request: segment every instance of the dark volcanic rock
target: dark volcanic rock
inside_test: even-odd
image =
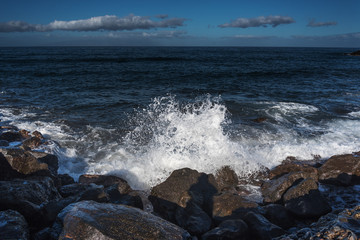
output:
[[[217,227],[204,234],[201,239],[203,240],[207,240],[236,239],[238,240],[245,239],[248,228],[247,224],[242,220],[241,219],[237,219],[235,220],[227,220],[223,222]]]
[[[249,231],[252,237],[251,239],[268,240],[282,235],[286,232],[283,229],[278,226],[273,224],[270,222],[263,216],[259,214],[251,212],[248,212],[244,217],[244,219],[248,226],[249,227]]]
[[[26,221],[22,215],[16,211],[12,210],[8,210],[4,211],[0,211],[0,239],[5,240],[15,239],[18,240],[25,240],[29,239],[29,232],[28,225]]]
[[[295,223],[293,219],[290,215],[289,213],[284,206],[277,204],[269,204],[263,208],[265,212],[264,215],[270,222],[284,229],[287,229],[294,226]]]
[[[356,155],[348,154],[346,155],[340,155],[334,156],[327,160],[319,169],[319,180],[323,182],[328,183],[346,185],[350,185],[360,183],[360,157]]]
[[[179,227],[149,213],[133,208],[122,205],[108,204],[101,204],[91,201],[84,201],[69,205],[59,214],[53,228],[54,234],[53,238],[58,239],[133,239],[191,239],[189,233]]]
[[[83,183],[88,184],[93,183],[99,185],[103,185],[104,187],[108,187],[112,185],[117,184],[118,186],[118,190],[122,193],[120,194],[125,194],[133,190],[131,188],[129,185],[126,181],[121,178],[115,176],[107,175],[96,175],[84,174],[86,175],[81,175],[79,178],[79,183]]]
[[[151,192],[149,199],[152,203],[154,207],[154,211],[164,218],[172,222],[176,223],[175,214],[178,206],[185,208],[190,200],[195,203],[200,207],[209,215],[211,215],[212,201],[213,196],[217,193],[217,185],[214,176],[210,174],[200,173],[198,171],[187,168],[175,170],[164,182],[154,187]]]
[[[301,179],[312,178],[317,178],[317,174],[314,172],[290,172],[278,178],[267,181],[262,184],[261,188],[265,203],[275,203],[281,200],[282,196],[286,191],[289,188],[297,181]]]
[[[218,188],[221,190],[231,187],[235,187],[238,185],[239,181],[238,177],[234,170],[229,166],[224,166],[216,172],[215,179],[217,183]]]

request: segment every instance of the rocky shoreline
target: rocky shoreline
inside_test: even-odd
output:
[[[125,180],[115,176],[93,175],[81,175],[77,183],[68,174],[58,174],[58,158],[54,155],[35,150],[43,144],[47,144],[47,140],[37,131],[31,133],[0,122],[0,239],[157,239],[340,239],[359,239],[360,232],[360,152],[343,155],[334,156],[326,160],[299,161],[290,157],[274,169],[267,169],[241,180],[230,167],[225,166],[214,175],[203,173],[187,168],[176,170],[163,182],[152,188],[150,193],[133,190]],[[255,199],[249,186],[253,186],[259,193]]]

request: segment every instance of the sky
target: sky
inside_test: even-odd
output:
[[[226,0],[176,0],[152,0],[64,0],[58,1],[46,0],[0,0],[0,46],[258,46],[311,47],[343,47],[360,48],[360,0],[252,0],[248,1],[238,0],[234,1]]]

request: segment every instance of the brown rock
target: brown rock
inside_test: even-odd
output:
[[[280,165],[279,165],[273,169],[269,172],[269,179],[272,179],[277,178],[289,173],[296,172],[306,172],[312,175],[312,178],[316,180],[318,179],[318,170],[315,168],[306,164],[304,164],[297,162],[286,162]]]
[[[347,154],[345,155],[341,155],[333,156],[326,161],[319,169],[319,180],[323,182],[337,184],[345,185],[349,185],[356,184],[360,182],[360,157],[356,155],[355,156],[351,154]]]
[[[24,129],[20,130],[19,132],[22,138],[26,139],[31,137],[29,134],[30,132]]]
[[[27,139],[22,142],[22,145],[31,148],[29,149],[33,149],[39,147],[42,143],[41,139],[36,137],[31,137]]]
[[[44,139],[43,135],[38,131],[34,131],[32,134],[33,136],[38,138],[42,140]]]
[[[314,179],[310,178],[309,178],[302,181],[298,184],[297,185],[292,187],[286,191],[286,192],[283,196],[283,200],[286,201],[303,196],[307,194],[312,190],[316,190],[318,189],[318,185],[316,181]]]
[[[125,194],[131,191],[133,191],[132,190],[128,183],[120,177],[108,175],[98,175],[84,174],[86,175],[81,175],[79,178],[79,183],[83,183],[87,184],[94,183],[98,185],[103,185],[104,187],[108,187],[112,185],[117,184],[118,186],[118,190],[119,190],[121,194]]]
[[[356,51],[349,54],[349,55],[354,56],[360,56],[360,50],[358,51]]]
[[[217,183],[218,188],[221,190],[225,189],[223,188],[235,187],[238,185],[239,181],[238,177],[234,170],[229,166],[224,166],[216,172],[215,177],[215,179]]]
[[[1,133],[0,136],[0,140],[5,140],[9,142],[20,141],[21,141],[21,136],[19,132],[15,132],[9,131],[7,132]]]

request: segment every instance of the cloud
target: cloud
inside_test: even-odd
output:
[[[175,38],[182,38],[186,36],[187,32],[185,31],[160,31],[156,32],[110,32],[107,36],[111,38],[124,39],[128,38],[137,39],[159,39],[168,38],[166,39]]]
[[[166,14],[159,14],[154,17],[162,19],[168,18],[168,15]]]
[[[270,24],[273,28],[279,26],[277,25],[294,23],[296,21],[292,18],[287,16],[271,16],[263,17],[265,16],[260,16],[256,18],[239,18],[235,20],[233,20],[229,23],[227,23],[219,25],[219,27],[224,28],[230,27],[241,28],[258,27],[263,26],[261,27],[266,27]]]
[[[337,22],[334,21],[330,22],[316,22],[315,19],[311,19],[307,25],[309,27],[321,27],[332,26],[337,25]]]
[[[97,31],[101,30],[118,31],[128,30],[143,29],[168,28],[175,28],[183,25],[186,20],[185,18],[169,18],[163,19],[159,21],[154,21],[149,17],[130,15],[120,18],[114,15],[104,15],[106,16],[91,17],[93,18],[86,19],[67,21],[58,21],[56,20],[46,25],[36,24],[31,24],[21,21],[13,21],[2,23],[0,23],[0,32],[46,32],[58,30],[69,31]]]

